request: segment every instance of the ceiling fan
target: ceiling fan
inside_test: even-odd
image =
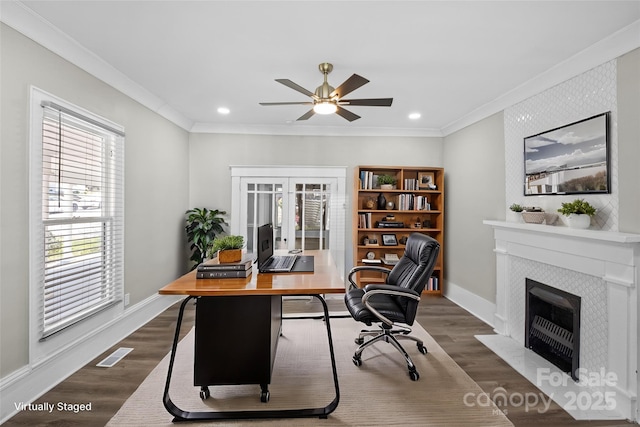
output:
[[[366,78],[354,74],[350,77],[337,88],[334,88],[328,84],[327,79],[328,74],[333,70],[333,65],[329,63],[320,63],[319,70],[324,76],[324,80],[323,84],[317,87],[314,93],[302,87],[288,79],[276,79],[276,81],[288,87],[304,94],[312,98],[312,101],[302,102],[262,102],[259,104],[264,106],[283,105],[312,105],[313,108],[296,120],[307,120],[315,114],[329,114],[336,113],[350,122],[361,118],[356,114],[341,107],[345,105],[362,106],[383,106],[388,107],[392,105],[393,98],[351,99],[343,99],[344,96],[369,82]]]

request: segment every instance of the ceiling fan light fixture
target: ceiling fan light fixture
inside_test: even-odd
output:
[[[335,113],[337,110],[337,106],[336,104],[331,102],[324,101],[322,102],[316,103],[313,108],[314,112],[318,114],[326,115]]]

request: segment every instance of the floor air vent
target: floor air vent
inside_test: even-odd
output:
[[[134,349],[132,348],[125,348],[123,347],[118,349],[99,363],[95,366],[102,367],[112,367],[128,354],[130,352]]]

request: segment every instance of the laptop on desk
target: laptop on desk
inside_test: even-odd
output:
[[[274,244],[273,227],[269,224],[258,227],[257,234],[257,255],[258,271],[261,273],[279,273],[302,272],[314,272],[314,261],[313,256],[295,255],[274,255],[273,242]]]

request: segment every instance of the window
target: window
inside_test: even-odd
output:
[[[41,93],[32,98],[31,202],[32,226],[32,285],[36,292],[35,300],[37,315],[35,320],[38,325],[37,336],[42,340],[101,311],[122,301],[123,285],[123,194],[124,134],[119,127],[80,109]]]

